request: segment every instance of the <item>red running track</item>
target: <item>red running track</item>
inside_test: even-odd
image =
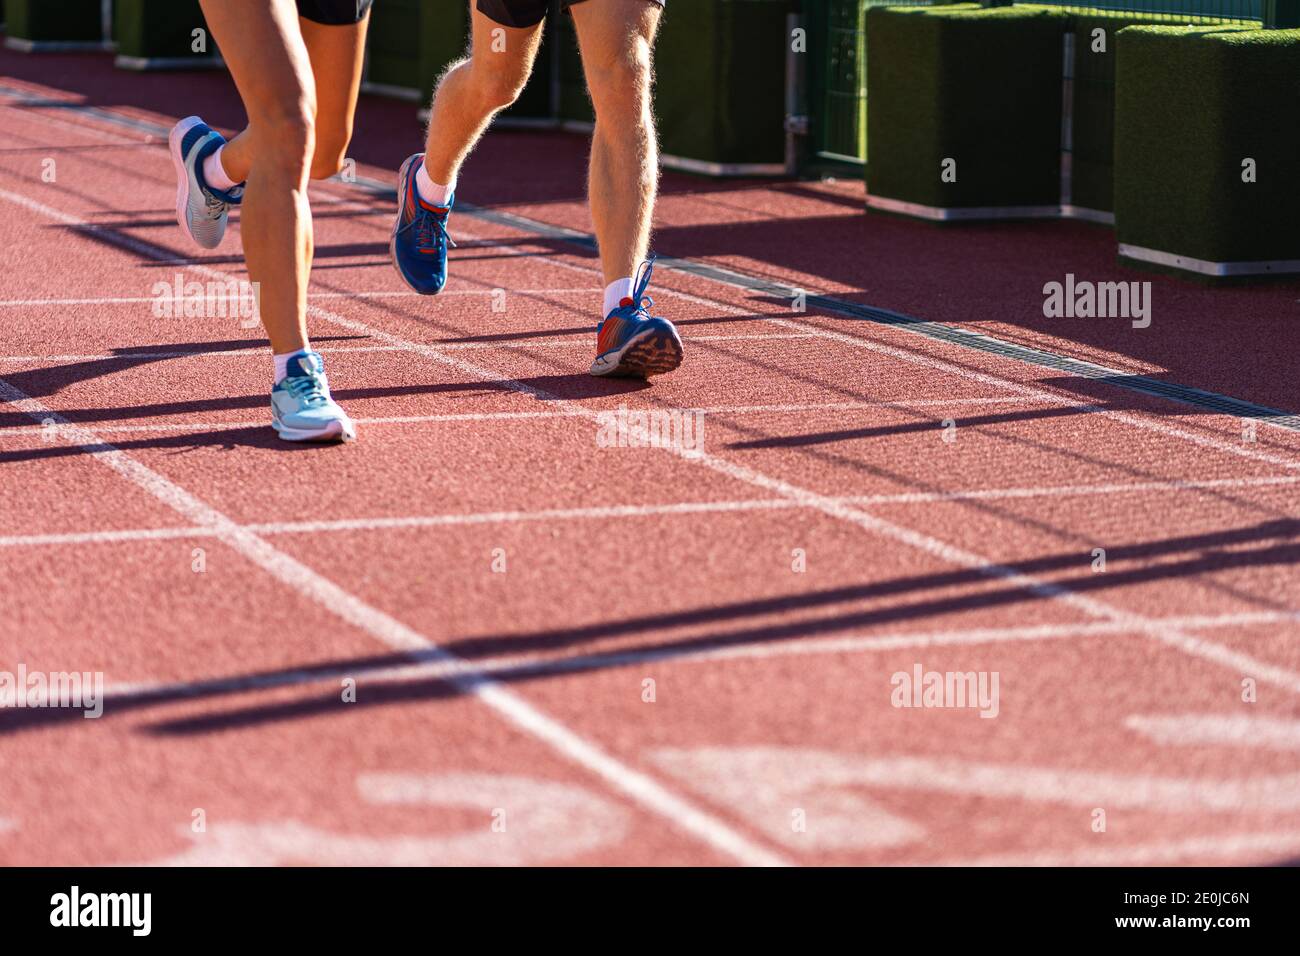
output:
[[[91,58],[1,55],[0,237],[6,250],[0,384],[0,673],[103,672],[106,701],[99,720],[70,708],[0,709],[0,802],[0,863],[1054,864],[1267,863],[1300,858],[1299,439],[1295,432],[1161,399],[766,295],[680,270],[660,269],[653,294],[685,334],[687,364],[649,387],[588,377],[599,276],[591,252],[536,225],[590,229],[581,200],[583,140],[554,134],[495,132],[474,156],[462,190],[484,210],[526,217],[456,216],[452,285],[435,300],[408,295],[386,260],[392,201],[354,184],[313,185],[318,241],[309,323],[338,395],[361,425],[356,445],[307,449],[278,442],[266,424],[269,361],[261,334],[231,318],[154,316],[154,283],[244,276],[236,226],[220,250],[197,256],[173,225],[171,165],[155,130],[196,109],[227,127],[241,118],[224,76],[188,76],[161,85]],[[1222,290],[1117,269],[1109,232],[1066,223],[944,229],[862,214],[860,185],[709,182],[668,175],[657,236],[662,253],[1293,411],[1296,285]],[[1153,325],[1041,318],[1041,285],[1065,276],[1153,281]],[[410,106],[365,98],[354,152],[362,179],[387,182],[419,137]],[[604,446],[602,412],[703,413],[703,450]],[[894,707],[895,675],[915,671],[998,676],[980,707]]]

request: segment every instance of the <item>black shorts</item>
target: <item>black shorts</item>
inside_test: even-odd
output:
[[[491,19],[503,25],[513,27],[530,27],[542,22],[550,6],[549,0],[477,0],[477,9]],[[565,9],[583,0],[563,0],[562,5]],[[665,0],[647,0],[661,6],[665,5]]]
[[[298,14],[307,20],[326,25],[349,25],[358,23],[364,19],[370,8],[373,0],[297,0]]]

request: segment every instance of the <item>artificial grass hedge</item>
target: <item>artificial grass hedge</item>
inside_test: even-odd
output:
[[[1052,12],[1028,7],[981,8],[973,3],[934,7],[871,8],[866,15],[868,89],[867,182],[869,195],[942,208],[1057,205],[1060,194],[1061,54],[1065,20]],[[956,161],[956,182],[942,182],[941,162],[948,157]]]
[[[786,16],[796,8],[795,0],[684,0],[666,7],[656,44],[657,75],[654,100],[663,154],[716,163],[782,163],[785,150],[785,52],[791,39],[786,29]]]
[[[1070,173],[1071,205],[1104,212],[1113,212],[1115,80],[1118,32],[1126,27],[1138,25],[1168,25],[1168,19],[1131,12],[1051,7],[1066,19],[1067,30],[1075,34],[1072,74],[1074,78],[1071,126],[1071,168]],[[1105,30],[1105,52],[1093,49],[1093,33],[1095,29]]]
[[[100,0],[5,0],[6,36],[40,42],[96,42],[102,39],[102,10]]]
[[[216,51],[215,42],[209,34],[204,52],[193,51],[193,30],[208,29],[198,0],[115,0],[113,12],[114,35],[118,55],[151,59],[194,59],[199,66],[211,59]]]
[[[1217,262],[1249,262],[1300,259],[1300,191],[1296,190],[1300,151],[1300,30],[1261,30],[1202,27],[1145,26],[1128,28],[1119,33],[1115,135],[1115,205],[1119,243]],[[1242,160],[1255,159],[1257,182],[1242,182]]]

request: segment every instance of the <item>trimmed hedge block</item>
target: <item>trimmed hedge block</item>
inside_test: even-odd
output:
[[[24,49],[33,44],[97,44],[103,41],[102,9],[100,0],[6,0],[6,45]]]
[[[866,173],[869,205],[934,218],[951,218],[961,215],[1056,215],[1060,208],[1061,72],[1064,19],[1050,11],[1023,7],[980,8],[972,3],[940,7],[872,8],[867,13],[868,132]],[[943,177],[945,160],[955,162],[955,177]]]
[[[667,5],[656,46],[657,75],[654,100],[663,155],[714,167],[731,165],[783,167],[785,156],[785,52],[790,41],[785,17],[796,8],[793,0],[684,0]]]
[[[1300,271],[1300,192],[1295,187],[1300,155],[1300,30],[1259,30],[1204,27],[1130,27],[1118,35],[1115,205],[1121,256],[1213,275]]]
[[[213,64],[216,52],[215,43],[208,29],[198,0],[114,0],[114,36],[117,42],[117,65],[131,69],[205,67]],[[201,49],[195,50],[195,30],[203,30]]]
[[[1113,212],[1115,69],[1117,54],[1117,33],[1128,26],[1169,23],[1138,13],[1060,8],[1067,19],[1067,29],[1075,34],[1071,72],[1073,77],[1070,140],[1069,201],[1072,206],[1102,212]]]

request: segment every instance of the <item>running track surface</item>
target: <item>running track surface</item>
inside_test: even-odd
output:
[[[228,129],[242,117],[225,76],[144,77],[113,72],[107,58],[3,56],[0,134],[3,348],[0,358],[0,670],[104,672],[104,717],[59,708],[0,711],[0,863],[1094,864],[1271,863],[1300,858],[1299,435],[1060,372],[680,270],[660,269],[652,293],[687,341],[686,365],[648,387],[588,378],[599,280],[591,251],[538,225],[585,231],[581,137],[496,131],[471,160],[461,191],[489,215],[457,214],[451,286],[435,300],[407,295],[386,259],[393,199],[373,192],[420,139],[411,105],[364,97],[353,152],[361,182],[313,184],[317,253],[309,323],[339,398],[361,424],[358,444],[313,450],[277,442],[266,423],[269,360],[261,333],[229,318],[155,318],[154,283],[243,277],[237,222],[220,250],[197,256],[174,227],[172,170],[158,129],[195,110]],[[1109,231],[1070,222],[947,229],[863,214],[860,184],[719,183],[668,175],[658,220],[660,253],[1284,410],[1296,410],[1297,285],[1220,289],[1118,269]],[[1153,324],[1042,318],[1042,285],[1071,273],[1092,280],[1152,280]],[[703,454],[600,445],[600,412],[704,409]],[[998,712],[891,706],[892,674],[922,670],[998,674]]]

